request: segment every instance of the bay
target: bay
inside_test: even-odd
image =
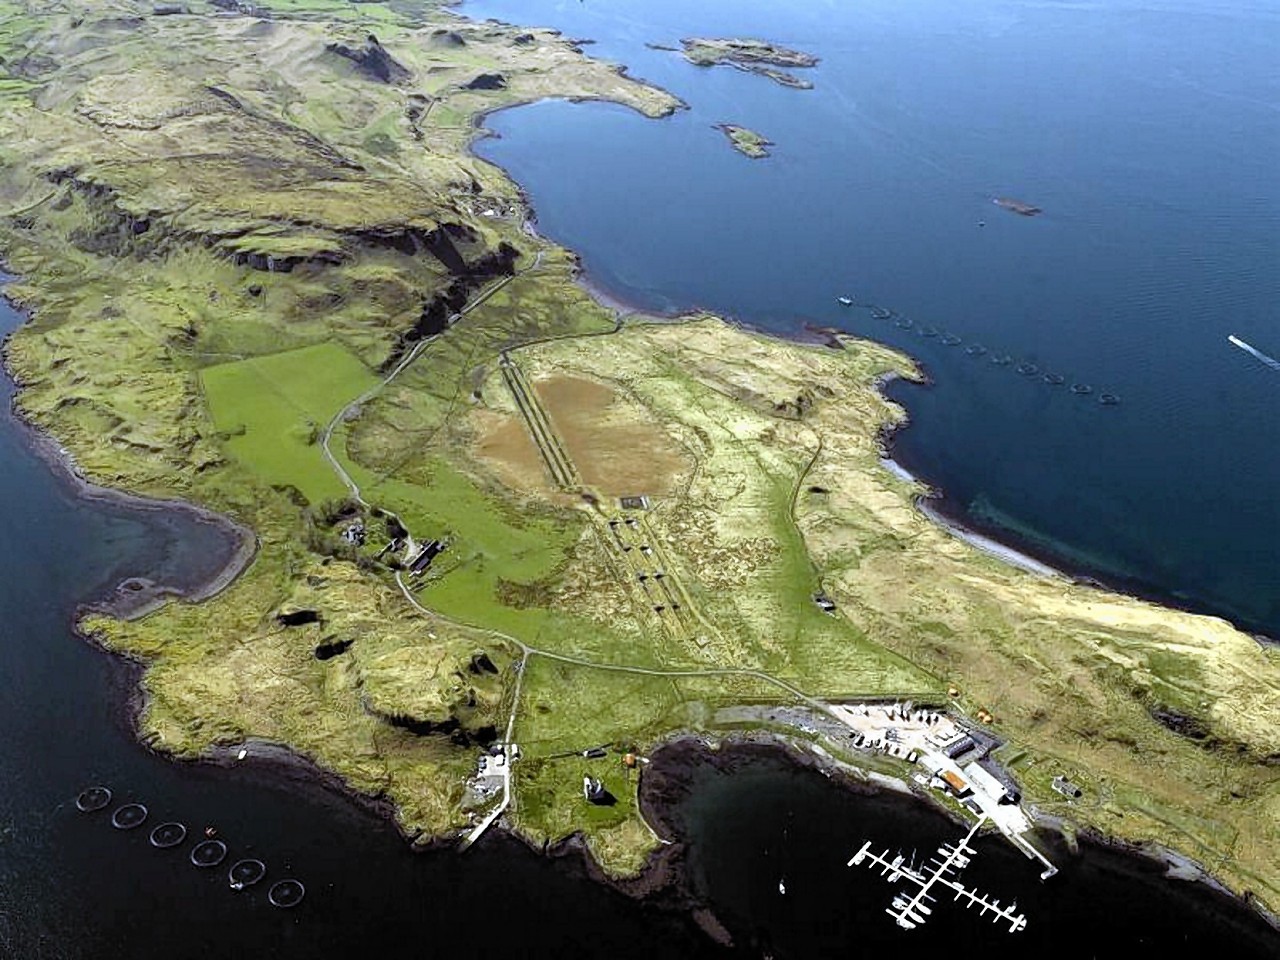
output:
[[[548,102],[491,116],[479,153],[508,170],[529,192],[541,231],[581,253],[589,280],[617,298],[648,310],[711,309],[789,336],[811,323],[833,325],[899,347],[920,361],[933,384],[892,388],[913,420],[895,439],[895,458],[945,493],[944,511],[969,526],[1127,590],[1225,617],[1246,629],[1280,637],[1280,514],[1273,494],[1280,480],[1280,374],[1226,340],[1233,333],[1265,353],[1280,355],[1280,66],[1280,10],[1274,4],[1179,0],[1055,3],[1030,0],[809,2],[633,0],[579,3],[470,0],[468,15],[550,25],[595,42],[588,49],[680,95],[691,108],[657,123],[614,105]],[[821,56],[801,92],[734,69],[694,67],[672,52],[649,48],[699,36],[762,36]],[[736,154],[713,125],[728,121],[755,129],[776,142],[771,159],[752,161]],[[992,204],[995,197],[1013,197],[1044,209],[1037,217],[1021,217]],[[867,304],[894,311],[893,319],[876,320]]]
[[[476,957],[583,955],[713,955],[714,947],[687,917],[645,906],[588,878],[573,859],[559,863],[497,833],[462,857],[448,849],[416,855],[387,819],[323,786],[315,771],[249,759],[233,768],[175,762],[147,751],[138,741],[126,706],[136,690],[138,672],[71,633],[77,605],[100,599],[125,577],[146,577],[170,586],[197,585],[219,570],[235,545],[225,532],[182,513],[87,497],[36,453],[32,433],[8,412],[14,385],[6,376],[0,382],[0,713],[0,958],[90,960],[250,956],[297,958],[458,949]],[[198,870],[187,858],[208,825],[228,846],[227,860],[218,869]],[[225,868],[244,856],[261,859],[269,870],[262,883],[238,894],[230,891]],[[288,876],[302,880],[307,896],[292,910],[275,909],[266,900],[269,885]],[[173,819],[188,826],[188,841],[173,849],[157,850],[147,840],[152,827]],[[111,812],[129,801],[146,805],[149,819],[135,831],[113,829]],[[74,803],[81,790],[99,784],[113,790],[112,802],[102,811],[81,814]],[[0,299],[0,337],[21,323],[20,315]]]
[[[1220,419],[1255,417],[1256,434],[1228,422],[1233,438],[1271,445],[1267,379],[1239,360],[1180,346],[1171,331],[1215,341],[1233,331],[1267,351],[1265,305],[1276,281],[1258,270],[1272,251],[1276,193],[1256,146],[1275,134],[1273,85],[1238,82],[1238,73],[1260,72],[1274,21],[1269,10],[1193,4],[1101,8],[1055,4],[908,7],[614,0],[607,4],[506,3],[511,19],[557,23],[685,96],[696,109],[656,124],[613,107],[548,104],[491,118],[507,138],[483,147],[531,190],[544,230],[583,252],[592,278],[616,294],[657,309],[709,305],[782,333],[802,320],[841,324],[911,350],[929,366],[937,385],[905,394],[917,422],[899,438],[899,458],[952,492],[953,505],[1105,573],[1145,572],[1135,582],[1213,609],[1252,596],[1266,625],[1267,504],[1241,490],[1265,491],[1274,463],[1248,446],[1212,469]],[[354,952],[463,951],[476,956],[701,956],[719,952],[686,916],[631,901],[557,862],[496,835],[467,854],[412,854],[388,823],[308,775],[250,761],[234,769],[174,763],[139,746],[124,709],[137,675],[70,633],[73,609],[129,575],[176,583],[199,581],[228,546],[215,527],[80,495],[34,455],[29,434],[9,416],[0,418],[0,724],[0,956],[23,957],[331,956]],[[752,757],[728,775],[697,760],[690,793],[671,814],[687,836],[694,889],[733,932],[742,955],[833,956],[913,943],[880,912],[889,891],[877,877],[842,866],[860,838],[923,846],[958,829],[937,813],[890,798],[861,798],[776,758]],[[1142,946],[1213,943],[1240,956],[1275,955],[1257,921],[1195,887],[1167,883],[1132,859],[1088,848],[1078,861],[1060,851],[1065,874],[1041,887],[1031,866],[997,844],[985,843],[973,877],[1028,906],[1043,955],[1129,955]],[[1142,495],[1075,488],[1066,534],[1000,491],[1022,489],[1038,457],[1060,466],[1071,452],[1127,454],[1135,409],[1186,457],[1187,488],[1205,500],[1254,510],[1252,581],[1236,584],[1240,558],[1213,583],[1171,580],[1144,558],[1152,550]],[[183,858],[73,808],[77,791],[96,782],[148,805],[152,818],[215,825],[233,850],[307,882],[307,900],[294,912],[269,908],[260,891],[232,895],[221,872],[200,873]],[[846,291],[907,316],[1118,391],[1119,408],[1071,407],[1027,381],[1014,388],[908,331],[839,309],[832,298]],[[761,33],[823,54],[815,91],[802,95],[729,70],[702,72],[640,44],[697,33]],[[1158,144],[1191,150],[1191,167],[1132,160],[1048,124],[1063,109],[1087,128],[1117,89],[1141,99]],[[1029,90],[1065,37],[1080,63],[1081,90],[1055,89],[1022,113],[990,99],[1011,77],[969,88],[984,49],[1010,35]],[[1140,75],[1147,35],[1196,69],[1171,70],[1154,89],[1113,87],[1088,75],[1099,57],[1130,78]],[[1138,559],[1080,537],[1082,505],[1112,524],[1106,497],[1120,495]],[[780,143],[774,160],[756,166],[732,153],[709,124],[725,119],[757,127]],[[961,482],[973,440],[988,431],[1029,444],[997,473],[973,471],[972,493]],[[937,926],[977,946],[1017,944],[987,922],[962,912]],[[1096,196],[1068,175],[1093,163],[1124,172],[1123,189]],[[1062,297],[1096,311],[1143,308],[1145,334],[1060,306]],[[1043,217],[1023,221],[989,206],[998,190],[1045,206]],[[1175,137],[1173,92],[1213,106]],[[1038,436],[1057,417],[1085,434],[1063,454]],[[1191,531],[1208,545],[1204,567],[1232,553],[1207,519]],[[1176,279],[1191,312],[1165,322],[1150,303],[1176,304]],[[789,856],[788,891],[779,902],[773,861]],[[827,127],[797,109],[796,95],[824,105]],[[1235,175],[1207,192],[1195,166]],[[1202,244],[1185,226],[1210,224],[1215,203],[1221,222]],[[1069,17],[1101,9],[1111,34]],[[1038,122],[1059,131],[1054,145],[1030,137]],[[841,69],[871,88],[831,85]],[[1170,408],[1157,416],[1135,400],[1148,395]],[[1027,155],[1042,163],[1039,177],[1025,179]],[[558,180],[575,182],[558,201],[550,192]],[[1215,405],[1186,390],[1212,386]],[[0,306],[5,332],[20,319]],[[502,15],[488,2],[466,12]],[[866,119],[850,140],[849,117]]]

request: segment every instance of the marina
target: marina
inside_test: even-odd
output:
[[[851,867],[868,863],[882,868],[881,876],[891,885],[903,880],[918,887],[914,893],[901,893],[894,896],[892,906],[885,910],[903,929],[912,930],[926,922],[932,913],[936,897],[930,893],[935,887],[953,892],[955,901],[962,902],[966,908],[977,907],[981,916],[990,918],[993,922],[1008,922],[1010,933],[1023,931],[1027,925],[1027,917],[1018,911],[1016,903],[1005,907],[975,889],[967,888],[957,879],[960,872],[969,865],[977,851],[968,844],[985,822],[985,817],[979,819],[964,838],[957,844],[943,843],[935,855],[918,870],[900,852],[890,860],[888,851],[878,855],[870,851],[872,841],[867,840],[847,864]]]
[[[1170,883],[1161,864],[1085,842],[1077,852],[1053,837],[1037,838],[1055,882],[1038,884],[1017,841],[1033,842],[1015,790],[983,756],[990,721],[839,693],[847,715],[787,713],[778,725],[904,776],[934,803],[882,789],[888,778],[852,781],[772,742],[759,751],[675,747],[644,766],[644,814],[682,845],[671,888],[632,899],[598,881],[572,845],[553,858],[490,828],[509,807],[514,756],[480,762],[473,779],[492,803],[467,852],[411,850],[379,797],[354,797],[315,760],[267,742],[197,762],[163,760],[136,742],[137,670],[70,634],[75,609],[132,575],[166,584],[203,583],[226,555],[218,535],[161,508],[135,509],[56,483],[9,417],[0,427],[7,530],[22,547],[1,557],[6,620],[3,773],[0,955],[137,958],[253,954],[283,958],[395,952],[423,935],[501,911],[504,920],[467,939],[469,956],[845,956],[857,950],[1000,948],[1008,929],[1031,956],[1128,957],[1198,952],[1274,958],[1274,935],[1245,909],[1198,884]],[[1269,196],[1234,150],[1235,193],[1209,198],[1232,238],[1235,275],[1219,269],[1225,245],[1212,223],[1189,244],[1157,218],[1187,209],[1165,164],[1133,161],[1123,151],[1167,147],[1145,139],[1164,122],[1161,105],[1212,94],[1200,117],[1209,143],[1229,144],[1232,129],[1270,130],[1241,112],[1251,100],[1192,68],[1188,83],[1160,84],[1154,110],[1072,87],[1058,104],[1062,121],[1088,128],[1116,120],[1125,137],[1098,131],[1087,154],[1037,154],[1042,77],[1076,51],[1133,73],[1107,80],[1131,97],[1148,90],[1142,44],[1126,59],[1132,26],[1064,30],[1061,10],[1019,4],[975,11],[928,5],[919,21],[894,9],[823,9],[821,24],[750,4],[699,7],[646,0],[639,18],[624,0],[606,13],[648,40],[743,29],[790,36],[824,54],[815,90],[802,94],[726,70],[689,83],[690,64],[632,61],[628,37],[598,5],[534,3],[512,9],[522,22],[565,17],[566,36],[603,37],[597,50],[687,96],[692,109],[635,137],[594,123],[626,111],[554,102],[534,108],[528,126],[545,125],[554,150],[523,134],[514,113],[495,119],[509,150],[555,166],[596,227],[617,219],[658,264],[611,240],[578,244],[591,275],[665,310],[702,304],[788,333],[797,315],[862,322],[829,292],[855,262],[859,293],[903,306],[874,334],[918,354],[938,389],[906,405],[946,470],[919,468],[968,506],[988,502],[1036,531],[1034,496],[1052,519],[1077,512],[1123,554],[1131,511],[1139,556],[1124,559],[1175,591],[1199,570],[1177,565],[1179,543],[1211,569],[1211,596],[1275,597],[1229,561],[1263,543],[1275,532],[1197,470],[1196,455],[1261,446],[1270,457],[1269,418],[1240,417],[1263,435],[1212,434],[1247,389],[1225,375],[1242,364],[1235,351],[1205,350],[1202,387],[1223,389],[1204,412],[1176,402],[1198,394],[1149,342],[1177,354],[1177,330],[1154,330],[1147,316],[1184,317],[1202,345],[1206,318],[1228,310],[1247,324],[1252,304],[1224,280],[1250,272],[1250,231],[1269,225]],[[1191,518],[1219,522],[1195,504],[1150,503],[1134,463],[1170,471],[1142,438],[1173,437],[1186,452],[1186,490],[1222,493],[1229,556],[1199,542]],[[726,171],[690,132],[717,98],[780,136],[779,162]],[[1232,15],[1195,19],[1193,49],[1243,70],[1259,54]],[[974,214],[1004,189],[1046,203],[1046,217],[998,216],[975,243]],[[1118,521],[1083,498],[1090,463],[1120,483],[1126,512]],[[682,210],[714,202],[716,234],[699,236],[696,215],[678,232],[654,215],[678,188]],[[1179,16],[1143,9],[1141,25],[1167,59],[1179,62]],[[820,128],[838,146],[838,184],[818,167],[802,134]],[[962,481],[967,456],[1008,486],[984,502]],[[634,216],[591,196],[594,169],[642,209]],[[1027,58],[1034,69],[973,71],[998,43]],[[554,122],[563,107],[588,149],[620,145],[625,157],[590,155]],[[1093,803],[1096,780],[1062,780],[1062,801]],[[1231,462],[1253,487],[1268,489],[1268,465]],[[549,230],[565,218],[522,176]],[[820,201],[785,194],[790,182],[820,184]],[[1041,460],[1063,471],[1056,491],[1034,475]],[[975,822],[963,841],[940,807]],[[566,787],[585,810],[593,794],[575,780]],[[1064,389],[1067,372],[1107,391]],[[886,110],[885,90],[911,106],[904,116]],[[1017,359],[1035,373],[991,376]],[[257,872],[268,861],[307,882]],[[1186,277],[1159,283],[1149,261]],[[464,13],[502,13],[502,5],[475,3]],[[759,202],[742,203],[734,188],[747,182]],[[923,865],[900,851],[937,848]],[[947,89],[939,102],[926,87],[935,75]],[[1122,110],[1137,109],[1151,122],[1133,125]],[[1095,263],[1117,264],[1114,287]],[[1008,350],[985,360],[980,343]],[[660,198],[645,194],[660,169]],[[613,250],[624,262],[596,271]],[[926,57],[930,72],[901,68]]]
[[[919,792],[956,810],[961,817],[994,827],[1019,853],[1041,865],[1041,881],[1053,877],[1059,870],[1032,841],[1034,819],[1023,808],[1018,784],[989,757],[1000,741],[976,724],[953,715],[945,710],[903,702],[849,702],[826,704],[822,710],[797,707],[781,708],[738,707],[720,710],[718,720],[728,723],[765,719],[796,732],[821,747],[824,753],[845,758],[856,769],[860,752],[895,760]]]

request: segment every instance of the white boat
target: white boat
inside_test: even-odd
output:
[[[1274,370],[1280,371],[1280,361],[1266,354],[1234,335],[1228,335],[1227,340],[1233,345],[1245,351],[1269,367]]]
[[[854,302],[852,298],[847,296],[841,296],[837,298],[837,299],[840,304],[844,306],[851,306]]]
[[[781,895],[785,895],[786,891],[785,883],[785,879],[780,879],[778,886],[778,890]]]

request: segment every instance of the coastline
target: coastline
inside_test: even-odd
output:
[[[1176,611],[1222,620],[1267,648],[1280,648],[1280,636],[1274,637],[1248,623],[1122,574],[1109,573],[1073,560],[1052,548],[1032,543],[1005,529],[984,528],[963,514],[944,489],[915,474],[894,456],[894,434],[910,425],[909,415],[884,426],[879,435],[882,465],[897,477],[926,486],[928,492],[917,499],[917,508],[940,528],[984,553],[1032,574],[1059,578]],[[928,389],[934,382],[923,362],[905,350],[864,335],[805,321],[797,331],[779,331],[760,326],[731,313],[692,305],[659,309],[638,305],[605,286],[591,274],[580,253],[567,247],[576,264],[575,283],[595,300],[615,312],[620,322],[628,319],[658,323],[679,323],[702,314],[711,314],[745,330],[782,341],[823,344],[830,336],[872,342],[907,357],[920,373],[919,379],[889,375],[876,385],[885,399],[901,408],[905,405],[885,392],[898,380]],[[543,242],[564,246],[537,230],[537,212],[529,193],[516,177],[502,165],[479,154],[475,148],[487,138],[501,139],[501,135],[482,126],[485,117],[540,101],[507,105],[476,116],[476,135],[466,147],[469,154],[500,171],[514,187],[525,213],[524,230]]]
[[[1036,555],[1023,544],[1002,540],[969,526],[945,510],[946,492],[917,476],[893,456],[894,436],[912,423],[903,404],[888,395],[888,389],[899,380],[927,388],[934,381],[918,359],[888,344],[880,344],[908,358],[918,374],[917,378],[891,373],[879,378],[874,387],[885,400],[902,410],[902,416],[883,425],[878,436],[881,466],[895,477],[926,488],[913,502],[920,513],[951,536],[1004,563],[1031,574],[1094,587],[1162,607],[1202,616],[1216,615],[1080,571],[1051,554]],[[1094,845],[1126,854],[1141,862],[1163,866],[1171,879],[1194,880],[1260,917],[1275,930],[1280,930],[1280,916],[1266,909],[1249,891],[1237,894],[1220,882],[1205,865],[1157,844],[1135,844],[1085,826],[1078,835]],[[829,336],[824,329],[805,326],[792,335],[758,327],[737,317],[695,307],[658,312],[636,305],[594,281],[579,252],[570,250],[575,262],[574,282],[596,301],[616,312],[620,323],[626,319],[675,324],[709,312],[738,327],[777,340],[820,344]],[[675,841],[654,851],[637,879],[618,879],[605,874],[596,864],[577,833],[560,842],[565,849],[581,850],[590,875],[632,895],[647,896],[652,890],[645,878],[655,869],[660,877],[681,866],[684,855],[672,849],[684,844],[669,822],[640,796],[641,816],[659,834],[675,835]],[[791,763],[838,773],[842,788],[883,789],[855,779],[833,758],[822,759],[786,738],[761,733],[751,743],[784,753]],[[524,186],[504,167],[475,153],[474,146],[488,137],[501,136],[476,125],[480,134],[467,147],[478,159],[500,170],[514,186],[525,212],[524,231],[543,242],[561,245],[537,231],[537,211]],[[1035,827],[1066,839],[1065,820],[1044,817],[1032,809]],[[702,742],[703,738],[684,733],[661,743],[657,750],[689,740]],[[942,805],[917,797],[961,824],[962,820]],[[854,341],[872,339],[839,330],[837,337]],[[722,743],[749,742],[731,737],[718,737]],[[1263,645],[1278,641],[1252,634]],[[500,822],[503,831],[518,837],[518,832]],[[904,783],[907,794],[917,795]],[[723,929],[717,920],[712,929]]]
[[[115,505],[136,513],[149,514],[173,513],[186,515],[196,523],[214,528],[231,543],[227,559],[211,577],[186,583],[161,583],[145,577],[130,577],[118,584],[104,597],[81,605],[75,619],[79,621],[83,613],[100,612],[126,620],[141,618],[172,600],[197,603],[213,598],[227,588],[251,563],[257,553],[259,542],[254,532],[226,516],[187,500],[151,498],[94,483],[83,476],[70,453],[52,437],[26,419],[16,408],[16,395],[22,385],[14,380],[5,359],[2,372],[16,387],[14,400],[6,414],[19,426],[19,434],[32,452],[48,466],[53,477],[78,499]]]
[[[165,510],[189,511],[197,521],[219,527],[228,524],[239,541],[226,566],[203,584],[174,588],[143,582],[143,588],[109,602],[119,606],[89,607],[127,618],[141,617],[173,598],[195,603],[209,598],[226,588],[251,561],[258,547],[254,533],[223,516],[183,500],[155,500],[93,484],[84,478],[71,455],[51,437],[29,423],[14,409],[14,418],[22,423],[35,451],[84,499],[120,503],[137,510],[161,512]],[[394,808],[385,800],[350,788],[341,778],[280,743],[247,740],[253,767],[276,772],[296,783],[319,783],[396,822]],[[594,862],[577,834],[542,850],[554,857],[582,854],[589,874],[639,899],[651,899],[661,888],[664,875],[674,883],[684,883],[682,853],[666,851],[678,844],[660,847],[629,890],[629,881],[608,877]],[[1018,551],[949,520],[930,500],[945,500],[945,495],[940,492],[919,498],[916,506],[930,519],[960,539],[1011,564],[1049,575],[1070,576]],[[625,316],[647,321],[677,323],[696,314],[696,310],[664,314],[630,309],[625,302],[591,281],[577,252],[573,254],[578,268],[574,279],[592,298]],[[786,738],[761,735],[743,742],[781,751],[797,766],[824,769],[823,760]],[[209,753],[189,759],[163,754],[170,762],[206,764],[234,769],[238,764],[235,745],[217,745]],[[534,210],[523,188],[504,170],[528,213],[525,226],[537,239],[554,244],[536,232]],[[896,475],[923,484],[887,454],[882,463]],[[848,789],[872,791],[893,789],[887,782],[869,787],[846,775]],[[401,830],[417,850],[451,845],[450,841],[436,838],[420,845]],[[1128,852],[1145,854],[1142,848],[1103,836],[1102,841]],[[728,318],[737,325],[781,340],[790,337],[755,327],[736,318]],[[144,670],[141,662],[116,654],[129,669]],[[516,830],[503,822],[503,832],[524,841]],[[667,831],[670,825],[660,812],[653,820]],[[145,699],[145,689],[139,681],[134,686],[137,697]],[[1218,889],[1223,889],[1198,867],[1200,875]],[[672,741],[701,740],[686,733]],[[907,425],[905,421],[890,428],[890,433]],[[841,769],[838,761],[831,760],[831,770]],[[737,743],[736,738],[718,738],[722,742]],[[149,752],[161,755],[142,739]]]
[[[637,881],[646,878],[653,864],[665,881],[674,869],[679,894],[689,909],[702,910],[714,918],[709,907],[694,895],[685,866],[685,841],[671,815],[680,798],[671,796],[670,782],[695,765],[709,763],[719,769],[730,768],[744,758],[779,759],[798,771],[811,770],[823,775],[839,789],[858,796],[897,795],[901,801],[915,802],[963,828],[969,825],[958,812],[932,795],[913,789],[908,782],[859,768],[783,735],[758,731],[714,736],[683,733],[661,743],[653,752],[654,765],[641,780],[639,802],[644,818],[675,841],[654,851]],[[1030,809],[1036,833],[1062,845],[1071,856],[1084,856],[1088,847],[1126,857],[1135,876],[1157,867],[1165,880],[1200,885],[1215,896],[1280,932],[1280,918],[1249,893],[1237,894],[1223,884],[1200,862],[1156,843],[1138,843],[1122,840],[1089,827],[1070,831],[1066,820]],[[633,896],[636,882],[607,877],[591,861],[592,875]],[[989,828],[981,836],[996,836],[995,831]]]
[[[8,344],[11,334],[31,321],[30,309],[4,295],[4,288],[16,278],[0,261],[0,300],[20,318],[19,323],[0,338],[0,374],[13,385],[13,394],[4,412],[17,426],[17,434],[32,452],[47,465],[54,479],[76,498],[86,501],[108,503],[142,514],[184,513],[196,523],[213,528],[229,542],[228,559],[207,579],[162,584],[146,578],[128,578],[140,582],[143,589],[125,589],[128,579],[116,585],[107,597],[81,605],[81,612],[99,611],[127,620],[143,616],[172,599],[195,603],[210,599],[225,590],[250,564],[258,552],[259,542],[255,532],[229,517],[194,502],[180,498],[160,499],[94,483],[85,477],[71,453],[55,438],[27,419],[19,408],[18,399],[24,388],[8,364]]]
[[[733,940],[708,906],[693,895],[684,862],[686,842],[670,819],[670,806],[648,777],[641,780],[639,804],[643,818],[661,835],[675,838],[653,850],[640,873],[632,877],[614,877],[600,868],[578,832],[540,850],[634,899],[652,902],[666,909],[686,910],[710,937],[727,945]],[[250,531],[231,520],[188,501],[151,499],[94,484],[82,477],[68,451],[12,409],[10,413],[32,448],[77,498],[113,503],[144,512],[179,511],[234,535],[237,543],[225,565],[211,579],[174,588],[157,587],[144,606],[129,609],[123,616],[139,617],[172,598],[195,602],[211,597],[231,583],[257,552],[257,540]],[[220,744],[199,756],[187,758],[154,749],[143,736],[137,741],[151,754],[170,762],[255,771],[299,785],[316,785],[391,823],[415,852],[453,848],[450,838],[435,837],[425,840],[400,828],[394,805],[384,798],[358,791],[337,775],[282,743],[251,738],[243,742]],[[661,742],[654,754],[689,749],[708,752],[713,758],[743,751],[778,756],[797,769],[817,769],[843,789],[859,795],[890,792],[909,795],[957,823],[963,822],[955,812],[911,789],[905,782],[866,771],[815,751],[786,737],[764,732],[716,734],[714,750],[707,751],[708,735],[683,732]],[[1196,879],[1280,929],[1280,920],[1247,895],[1238,896],[1216,880],[1202,864],[1159,846],[1134,844],[1086,828],[1080,834],[1091,842],[1161,866],[1180,879]],[[80,635],[109,654],[128,679],[129,694],[121,701],[122,717],[137,737],[139,712],[145,708],[144,662],[100,647],[91,636]],[[1017,552],[948,522],[929,508],[930,493],[916,499],[920,510],[955,536],[994,555],[1019,567]],[[903,480],[922,482],[886,454],[881,460],[886,469]],[[539,849],[509,823],[497,824],[508,839]],[[1036,827],[1062,833],[1059,820],[1035,814]],[[81,608],[121,615],[112,605],[94,605]],[[597,290],[580,276],[577,281],[594,296]],[[656,320],[680,323],[686,313]],[[236,758],[240,747],[250,750],[244,762]],[[889,376],[878,385],[881,389],[900,377]],[[891,426],[889,433],[906,425],[906,419]],[[634,310],[630,315],[645,318],[651,315]],[[1049,575],[1066,575],[1044,566]]]
[[[894,455],[896,434],[910,425],[909,415],[900,421],[886,425],[879,437],[882,465],[898,478],[923,486],[926,491],[916,498],[916,508],[946,532],[980,550],[1028,572],[1063,579],[1170,610],[1219,620],[1252,638],[1263,648],[1280,648],[1280,637],[1273,637],[1229,616],[1152,588],[1135,578],[1101,571],[1026,540],[1005,529],[984,529],[967,518],[944,489],[914,473]],[[933,380],[926,375],[920,380],[889,376],[877,383],[877,388],[885,399],[905,410],[902,401],[889,395],[888,391],[897,381],[928,389]]]

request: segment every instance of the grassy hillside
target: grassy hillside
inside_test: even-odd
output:
[[[497,802],[473,777],[479,752],[511,732],[522,748],[508,820],[533,840],[580,832],[608,870],[635,871],[654,841],[635,813],[636,773],[621,760],[678,731],[713,731],[722,704],[872,696],[942,699],[955,683],[958,710],[989,710],[1031,798],[1072,821],[1132,840],[1156,839],[1206,862],[1224,881],[1278,906],[1280,671],[1275,654],[1224,624],[1014,570],[952,538],[914,508],[920,490],[883,470],[876,436],[899,415],[874,389],[881,376],[913,374],[907,359],[865,342],[810,346],[768,340],[705,317],[681,324],[625,325],[576,285],[573,257],[528,233],[516,187],[466,150],[483,112],[544,96],[613,99],[657,118],[677,104],[546,31],[465,22],[433,4],[288,1],[234,14],[195,2],[187,15],[158,16],[150,4],[0,2],[0,250],[20,279],[7,290],[33,317],[5,346],[21,413],[64,444],[88,478],[156,497],[186,497],[237,518],[260,537],[255,563],[225,592],[203,604],[174,603],[137,621],[89,620],[102,642],[147,661],[144,736],[157,747],[187,757],[256,737],[279,741],[338,773],[355,789],[391,799],[407,834],[454,837]],[[1087,787],[1087,801],[1066,808],[1047,785],[1061,771]],[[580,792],[584,775],[598,776],[617,803],[589,806]],[[421,544],[444,544],[425,572],[410,571]]]

